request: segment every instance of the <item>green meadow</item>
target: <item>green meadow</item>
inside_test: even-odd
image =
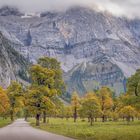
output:
[[[0,118],[0,128],[1,128],[11,123],[10,119],[9,118],[7,119]]]
[[[87,120],[83,121],[79,119],[75,124],[73,121],[73,119],[68,119],[70,120],[55,118],[50,118],[47,124],[40,123],[42,124],[38,127],[35,128],[37,128],[50,132],[66,136],[80,140],[140,140],[140,121],[137,120],[133,122],[130,122],[129,125],[124,121],[112,122],[103,122],[105,123],[98,121],[99,122],[94,122],[93,126],[90,126]],[[35,127],[35,123],[35,119],[30,119],[31,125]]]

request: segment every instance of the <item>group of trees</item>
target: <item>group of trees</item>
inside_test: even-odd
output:
[[[98,120],[102,120],[102,122],[105,122],[109,120],[112,121],[117,121],[120,119],[126,119],[126,120],[128,123],[135,118],[140,118],[140,102],[139,98],[136,98],[128,93],[120,96],[116,98],[108,87],[102,87],[101,89],[95,92],[90,92],[85,95],[85,96],[80,98],[76,92],[73,93],[71,100],[71,104],[65,107],[66,109],[66,113],[65,111],[64,115],[67,119],[73,117],[74,119],[74,121],[75,123],[78,117],[82,119],[83,119],[87,118],[91,125],[93,125],[93,122]]]
[[[104,122],[108,120],[117,121],[120,119],[125,119],[128,123],[132,120],[133,122],[135,118],[140,119],[140,70],[137,70],[136,73],[129,78],[127,84],[127,93],[123,94],[122,94],[119,96],[114,96],[113,92],[107,87],[103,87],[97,91],[88,93],[83,97],[80,98],[76,92],[74,92],[71,99],[71,103],[67,108],[72,111],[69,111],[69,118],[73,116],[74,120],[75,123],[77,118],[78,117],[85,119],[86,117],[92,126],[93,122],[93,121],[97,121],[97,118],[101,118],[102,120],[102,122]],[[68,116],[66,116],[67,117],[68,119]]]
[[[10,116],[12,122],[14,120],[14,116],[20,109],[23,105],[22,102],[23,94],[22,96],[23,91],[22,89],[22,85],[16,82],[12,82],[10,86],[6,89],[2,89],[4,88],[0,87],[0,115],[4,117],[5,119],[8,116]]]
[[[23,86],[17,82],[12,82],[10,86],[5,90],[4,91],[1,87],[0,90],[0,95],[2,100],[0,100],[0,113],[2,114],[6,113],[10,115],[12,121],[14,120],[14,116],[20,111],[24,111],[25,118],[27,121],[28,116],[35,116],[36,120],[36,125],[38,126],[40,122],[40,117],[43,116],[43,122],[46,123],[46,119],[47,113],[49,114],[50,113],[55,114],[56,109],[58,105],[58,100],[59,102],[58,96],[64,92],[65,88],[64,81],[63,83],[62,73],[61,69],[60,64],[56,59],[52,58],[45,57],[39,59],[37,64],[32,66],[29,71],[31,82],[30,86],[27,87]]]
[[[71,103],[67,105],[62,102],[59,98],[61,94],[65,92],[65,85],[62,77],[62,73],[61,69],[60,64],[56,59],[52,58],[45,57],[38,60],[37,64],[31,66],[29,73],[30,74],[31,84],[27,87],[17,82],[12,82],[8,88],[4,89],[0,88],[0,115],[4,117],[10,116],[11,120],[13,121],[15,116],[20,112],[24,113],[25,119],[26,121],[28,117],[36,117],[36,125],[39,126],[40,124],[40,119],[42,119],[44,124],[46,121],[46,117],[53,117],[66,118],[67,120],[72,117],[74,118],[74,122],[76,122],[78,117],[84,120],[86,117],[92,126],[93,122],[99,120],[99,118],[104,122],[109,120],[116,121],[120,119],[126,119],[128,123],[136,118],[140,118],[140,70],[137,71],[136,74],[129,78],[127,84],[127,93],[123,94],[118,97],[115,97],[112,91],[107,87],[103,87],[97,91],[93,91],[88,93],[83,97],[79,97],[77,92],[73,92],[71,99]]]
[[[102,118],[103,123],[104,122],[108,120],[106,119],[110,117],[110,113],[113,112],[114,103],[113,102],[113,97],[112,93],[110,89],[106,87],[102,87],[99,91],[95,92],[90,92],[85,95],[85,96],[80,98],[76,92],[73,93],[71,100],[71,105],[70,104],[69,108],[71,107],[71,113],[69,117],[72,117],[73,115],[74,121],[75,123],[78,117],[79,117],[83,119],[87,118],[91,125],[93,124],[93,121],[97,121],[97,118]]]

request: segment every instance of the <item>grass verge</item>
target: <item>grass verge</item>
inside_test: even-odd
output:
[[[6,119],[0,118],[0,128],[1,128],[5,126],[10,124],[11,123],[10,119]]]
[[[50,132],[66,136],[80,140],[140,140],[140,121],[131,122],[128,126],[124,121],[117,122],[104,122],[106,123],[99,122],[95,122],[93,126],[89,126],[89,122],[88,124],[87,121],[83,122],[80,120],[76,123],[73,122],[73,119],[69,119],[68,121],[64,119],[52,118],[50,119],[48,124],[45,124],[41,123],[40,127],[37,127],[37,128]],[[35,127],[35,120],[33,119],[28,120],[30,121],[32,126]]]

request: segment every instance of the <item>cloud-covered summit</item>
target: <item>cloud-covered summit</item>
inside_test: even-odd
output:
[[[28,12],[39,12],[49,10],[64,10],[71,7],[76,5],[77,6],[89,6],[92,8],[98,7],[99,10],[104,11],[108,11],[115,15],[120,16],[126,16],[131,18],[136,17],[140,17],[139,11],[140,7],[140,0],[4,0],[0,0],[0,7],[7,5],[9,6],[13,6],[18,8],[23,11]]]

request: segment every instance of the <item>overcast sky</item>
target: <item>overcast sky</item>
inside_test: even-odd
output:
[[[0,7],[4,6],[5,5],[15,6],[24,11],[29,12],[38,12],[48,10],[60,10],[64,9],[64,10],[70,7],[75,5],[90,6],[91,8],[96,7],[100,8],[99,9],[104,11],[108,11],[118,16],[123,15],[123,16],[134,17],[140,17],[140,0],[0,0]]]

